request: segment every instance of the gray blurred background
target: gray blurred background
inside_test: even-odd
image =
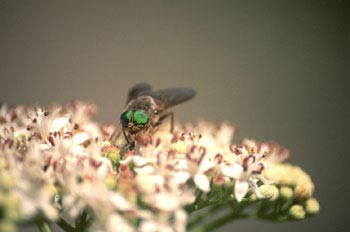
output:
[[[183,122],[204,118],[213,122],[229,121],[239,126],[239,133],[235,141],[248,137],[263,141],[275,140],[293,152],[292,163],[302,166],[312,177],[316,185],[315,195],[321,203],[321,214],[305,221],[281,224],[252,220],[238,221],[219,229],[218,231],[345,231],[349,229],[349,99],[349,38],[350,12],[349,1],[122,1],[66,1],[0,1],[0,101],[12,104],[28,102],[43,105],[53,101],[64,104],[73,99],[87,100],[97,103],[100,109],[96,119],[102,122],[116,123],[123,109],[128,88],[137,82],[150,82],[155,88],[178,87],[194,87],[198,93],[195,99],[174,108],[177,119]]]

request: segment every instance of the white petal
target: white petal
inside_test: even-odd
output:
[[[148,221],[143,221],[140,226],[140,228],[139,228],[141,232],[152,232],[157,231],[157,224],[155,222],[147,220]]]
[[[248,191],[248,186],[249,188],[248,182],[244,181],[239,181],[238,179],[235,183],[234,190],[235,196],[238,202],[240,202],[244,196],[245,196]]]
[[[179,204],[179,202],[176,197],[173,196],[168,194],[162,193],[161,194],[157,194],[154,199],[154,203],[157,208],[163,211],[167,211],[169,212],[173,211],[178,208]]]
[[[111,232],[120,231],[130,232],[135,231],[127,222],[126,220],[125,220],[120,216],[116,214],[112,214],[112,215],[108,217],[107,224],[107,232]]]
[[[140,191],[146,194],[151,194],[155,193],[156,190],[156,186],[154,182],[153,182],[154,180],[151,175],[146,175],[138,174],[140,175],[136,175],[136,182],[138,187]]]
[[[34,216],[37,210],[37,206],[36,206],[34,201],[33,201],[27,197],[23,196],[19,196],[22,198],[21,201],[20,208],[21,216],[26,219]]]
[[[143,221],[140,226],[138,231],[143,232],[159,232],[157,231],[166,232],[174,232],[173,228],[170,225],[166,224],[163,223],[157,220],[158,221],[150,220],[145,220],[147,221]]]
[[[235,163],[232,163],[230,167],[226,168],[227,167],[223,167],[227,165],[222,165],[221,168],[222,173],[232,178],[239,179],[240,179],[241,176],[243,171],[243,167],[239,164]]]
[[[125,159],[119,162],[122,164],[127,164],[131,162],[134,162],[135,165],[141,167],[139,166],[143,166],[147,164],[148,162],[149,161],[145,158],[138,155],[133,155],[135,156],[129,156]]]
[[[188,164],[186,160],[184,160],[180,159],[182,160],[178,160],[175,166],[176,169],[181,170],[188,169]]]
[[[210,191],[210,183],[206,175],[202,174],[196,174],[194,177],[194,181],[197,187],[203,191],[203,192],[207,192]]]
[[[239,167],[235,168],[233,166],[229,165],[220,165],[220,167],[222,174],[228,177],[232,178],[236,178],[238,177],[238,173],[240,173],[240,171],[238,171],[243,169],[239,168],[240,167],[240,165],[238,165]]]
[[[102,177],[107,176],[105,175],[113,170],[113,168],[111,164],[109,159],[103,157],[98,161],[102,161],[102,165],[98,168],[97,173],[98,175]]]
[[[41,210],[43,210],[44,214],[50,219],[55,220],[53,219],[57,219],[58,215],[59,215],[58,212],[56,208],[49,204],[44,204],[41,206]]]
[[[51,148],[52,146],[52,145],[48,143],[49,144],[40,144],[40,150],[47,150]]]
[[[257,197],[258,198],[264,198],[264,195],[260,193],[259,188],[255,181],[249,181],[249,185],[251,186],[254,193]]]
[[[157,184],[158,185],[163,185],[165,181],[164,182],[164,177],[161,175],[152,175],[152,179],[153,183]]]
[[[178,232],[185,232],[186,230],[187,214],[182,210],[178,210],[177,212],[176,210],[175,217],[175,223],[174,221],[175,226],[175,230]]]
[[[143,166],[147,164],[148,160],[143,157],[139,156],[133,156],[133,161],[136,166]]]
[[[99,127],[96,125],[92,123],[86,123],[82,125],[82,130],[88,132],[93,138],[97,137],[101,137],[101,133]]]
[[[69,116],[64,117],[56,118],[52,121],[50,131],[58,131],[64,127],[69,121]]]
[[[64,197],[63,198],[63,206],[68,208],[73,205],[75,200],[73,196],[72,195],[68,195]]]
[[[154,173],[154,168],[151,166],[143,166],[145,167],[138,168],[134,168],[135,172],[138,174],[150,174]]]
[[[207,171],[216,165],[215,164],[215,163],[206,158],[204,158],[200,164],[199,171],[201,173],[203,173]]]
[[[275,182],[272,180],[266,179],[263,175],[259,175],[258,178],[265,184],[272,184]]]
[[[84,142],[89,139],[90,139],[90,137],[88,133],[84,132],[80,132],[76,134],[73,137],[73,143],[76,144],[80,144]]]
[[[131,205],[125,198],[118,194],[113,194],[110,198],[115,207],[123,211],[132,209],[132,206]]]
[[[174,174],[176,183],[179,184],[185,183],[190,177],[190,174],[188,172],[182,171],[178,171],[180,172],[177,172]]]
[[[133,161],[133,156],[129,156],[127,157],[123,160],[120,161],[121,164],[128,164]]]
[[[27,136],[28,135],[28,131],[25,129],[20,129],[14,132],[15,139],[16,138],[21,135],[23,135]]]
[[[88,154],[84,148],[80,145],[76,145],[72,146],[69,150],[69,152],[75,155],[76,156],[83,157],[81,156],[87,157],[88,155]]]

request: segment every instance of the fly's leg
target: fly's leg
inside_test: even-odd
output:
[[[174,129],[174,113],[171,111],[169,111],[169,112],[163,115],[159,118],[158,122],[157,122],[153,125],[152,126],[152,127],[156,127],[162,123],[164,119],[167,119],[165,118],[170,117],[170,132],[173,133]]]
[[[174,114],[171,110],[169,113],[170,119],[170,125],[171,123],[170,128],[170,132],[173,133],[174,129]]]
[[[129,143],[130,145],[130,142],[127,135],[126,134],[124,127],[122,127],[122,131],[125,139],[128,145]]]
[[[133,141],[129,143],[128,142],[127,146],[129,150],[133,150],[135,147],[135,141]]]
[[[122,131],[125,139],[127,143],[126,146],[130,150],[134,149],[135,145],[135,137],[129,138],[128,135],[127,135],[125,130],[123,126],[122,128]]]

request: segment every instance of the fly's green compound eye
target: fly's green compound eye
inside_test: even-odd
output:
[[[128,120],[129,122],[131,120],[131,116],[132,110],[128,110],[125,115],[125,116]]]
[[[125,125],[126,127],[131,119],[131,117],[132,111],[130,110],[126,111],[120,116],[120,118],[121,123],[124,127]]]
[[[135,111],[134,113],[134,117],[133,117],[135,122],[138,124],[144,124],[148,123],[148,121],[149,119],[147,114],[141,111]]]

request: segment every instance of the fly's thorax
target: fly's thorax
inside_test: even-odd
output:
[[[131,109],[132,110],[141,110],[148,113],[157,109],[157,105],[156,100],[149,96],[141,96],[129,102],[126,107],[127,110]]]

